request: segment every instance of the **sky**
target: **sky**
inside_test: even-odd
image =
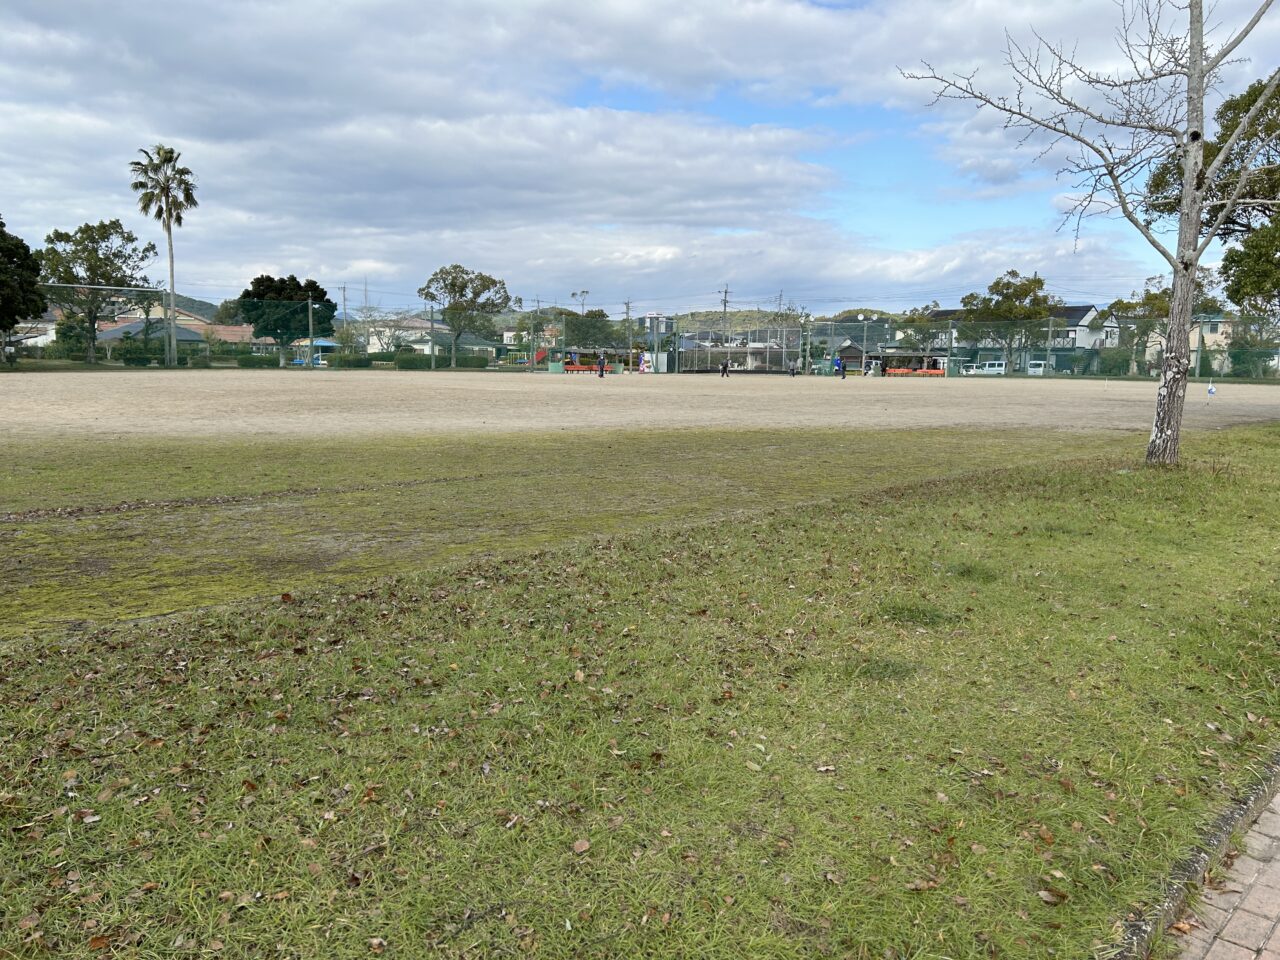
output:
[[[215,302],[238,295],[259,273],[316,278],[335,299],[393,309],[417,304],[415,292],[437,268],[455,262],[499,277],[526,303],[573,304],[572,293],[588,290],[587,307],[673,313],[719,306],[723,289],[736,309],[787,301],[824,316],[851,305],[892,311],[935,301],[949,307],[1009,269],[1039,273],[1067,303],[1106,303],[1162,272],[1163,262],[1127,223],[1105,215],[1063,222],[1074,184],[1057,176],[1060,156],[1019,142],[989,111],[933,100],[934,87],[901,75],[927,61],[943,72],[972,71],[992,90],[1007,90],[1006,37],[1063,41],[1099,70],[1117,65],[1115,0],[445,0],[178,0],[144,5],[96,0],[8,0],[0,10],[0,220],[35,248],[49,231],[114,217],[164,251],[160,225],[138,213],[127,166],[141,146],[172,145],[197,176],[199,205],[175,236],[178,292]],[[1280,60],[1280,12],[1272,11],[1224,72],[1219,95],[1237,92]],[[1248,19],[1257,0],[1219,0],[1211,16],[1219,42]]]

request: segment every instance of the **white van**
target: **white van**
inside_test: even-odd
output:
[[[1026,372],[1028,376],[1045,376],[1048,366],[1046,361],[1028,361]]]
[[[988,361],[982,364],[978,371],[978,375],[995,375],[1002,376],[1006,375],[1006,361],[1001,360],[999,361]]]

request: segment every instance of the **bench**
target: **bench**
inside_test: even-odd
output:
[[[594,364],[580,364],[564,363],[564,371],[567,373],[576,373],[581,372],[598,373],[598,367]],[[605,369],[606,373],[611,372],[610,368],[607,364]]]

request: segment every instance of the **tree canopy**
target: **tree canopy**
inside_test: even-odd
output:
[[[1036,345],[1044,340],[1050,318],[1054,310],[1062,304],[1061,300],[1045,291],[1045,282],[1039,275],[1023,276],[1015,270],[1010,270],[989,284],[986,295],[976,292],[965,295],[960,301],[965,312],[958,334],[962,339],[993,342],[1000,345],[1007,361],[1012,362],[1014,350]]]
[[[568,346],[591,349],[616,347],[620,341],[618,328],[610,321],[608,313],[602,309],[594,308],[582,313],[564,311],[564,321],[566,325],[566,335]]]
[[[0,218],[0,340],[6,339],[11,331],[22,321],[41,316],[47,308],[46,300],[39,285],[40,277],[40,262],[25,241],[7,231],[4,221]]]
[[[239,297],[240,314],[246,322],[252,323],[255,337],[271,339],[283,349],[298,340],[307,337],[312,326],[316,335],[332,335],[337,306],[328,296],[327,291],[313,279],[299,281],[295,275],[279,278],[266,275],[257,276]],[[311,321],[309,325],[307,300],[312,302]]]
[[[520,306],[520,301],[509,294],[504,281],[480,272],[467,269],[456,263],[436,270],[418,291],[419,297],[440,306],[451,335],[451,366],[457,367],[457,344],[465,333],[484,339],[494,339],[496,334],[493,318],[513,305]]]
[[[149,288],[153,286],[142,271],[156,259],[157,250],[153,243],[139,244],[138,238],[116,219],[95,224],[85,223],[72,232],[55,230],[47,235],[44,248],[38,252],[43,282],[58,285],[45,288],[48,301],[63,310],[63,319],[59,326],[58,338],[84,342],[88,363],[96,360],[96,324],[110,305],[115,305],[116,311],[135,305],[140,299],[154,301],[155,291],[110,290],[101,288]]]
[[[1242,175],[1247,178],[1243,199],[1231,207],[1218,233],[1223,241],[1240,240],[1272,219],[1280,201],[1280,96],[1273,94],[1259,106],[1259,100],[1267,89],[1267,80],[1257,80],[1242,92],[1225,100],[1214,113],[1217,136],[1204,142],[1205,162],[1212,165],[1226,148],[1221,177],[1210,183],[1203,217],[1206,230],[1211,226],[1228,199],[1240,184]],[[1181,166],[1176,156],[1171,156],[1156,168],[1148,184],[1151,207],[1163,217],[1177,214],[1182,176]],[[1231,135],[1240,127],[1242,134],[1233,140]],[[1244,123],[1255,108],[1256,115]]]
[[[1246,312],[1280,317],[1280,219],[1249,233],[1238,245],[1227,250],[1223,257],[1222,270],[1227,297]]]

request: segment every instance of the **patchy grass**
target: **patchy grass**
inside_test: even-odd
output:
[[[1049,444],[1026,433],[922,431],[887,442],[883,435],[830,431],[768,431],[644,432],[467,439],[373,439],[340,442],[48,440],[0,443],[0,518],[0,553],[0,637],[56,626],[142,617],[327,583],[347,583],[478,554],[516,552],[586,536],[635,530],[668,531],[710,516],[747,517],[766,510],[846,497],[910,477],[934,477],[1133,444],[1128,438],[1064,436]]]
[[[1114,919],[1147,898],[1234,786],[1252,779],[1275,747],[1280,596],[1276,590],[1280,433],[1259,427],[1205,439],[1189,454],[1231,466],[1149,471],[1107,461],[1035,466],[716,523],[469,562],[352,590],[327,590],[80,637],[0,641],[0,916],[0,955],[262,956],[865,957],[1106,956]]]

